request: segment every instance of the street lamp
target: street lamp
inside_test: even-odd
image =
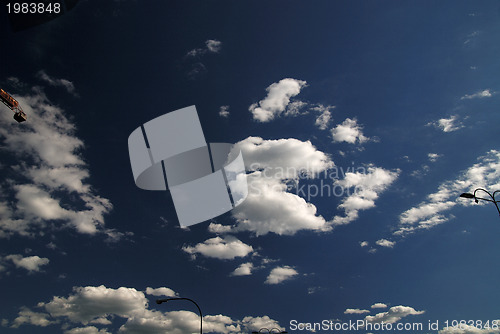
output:
[[[498,205],[498,201],[496,200],[495,199],[495,195],[496,193],[500,193],[500,190],[497,190],[492,194],[486,190],[481,188],[476,188],[478,189],[475,189],[473,194],[469,193],[463,193],[459,196],[463,198],[474,199],[477,204],[480,200],[488,201],[494,203],[499,214],[500,216],[500,209]],[[489,195],[491,199],[478,197],[476,196],[476,192],[480,190],[484,192]]]
[[[268,329],[266,328],[262,328],[257,332],[258,331],[253,331],[252,334],[257,334],[261,333],[262,330],[264,330],[268,332],[270,334],[274,333],[273,332],[273,330],[277,330],[277,332],[275,333],[281,334],[285,334],[288,332],[286,331],[281,331],[281,329],[277,328]]]
[[[203,318],[201,310],[197,303],[193,300],[189,298],[175,297],[175,298],[157,299],[156,302],[157,304],[161,304],[161,303],[170,301],[171,300],[187,300],[195,304],[198,309],[200,316],[200,334],[202,334],[202,322]]]

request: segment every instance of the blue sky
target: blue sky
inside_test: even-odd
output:
[[[418,332],[447,334],[500,333],[498,328],[446,328],[445,320],[497,321],[500,222],[493,204],[481,205],[457,196],[480,187],[493,191],[500,189],[500,152],[496,140],[499,125],[500,9],[497,1],[315,1],[149,1],[80,1],[73,10],[51,22],[18,32],[11,31],[2,8],[0,59],[0,86],[19,100],[29,120],[17,125],[8,107],[0,106],[0,319],[3,333],[197,333],[200,320],[195,306],[182,300],[156,306],[155,299],[171,296],[193,298],[203,310],[204,333],[248,333],[265,327],[303,333],[292,324],[305,323],[364,321],[371,324],[423,323],[424,329]],[[195,104],[207,142],[235,142],[245,161],[249,191],[246,201],[233,211],[187,229],[180,229],[170,193],[141,190],[134,185],[126,140],[134,129],[157,116]],[[440,321],[437,329],[427,330],[428,322]],[[358,328],[360,333],[391,332]]]

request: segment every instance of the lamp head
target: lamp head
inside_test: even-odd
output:
[[[463,193],[459,196],[463,198],[467,198],[471,199],[476,197],[473,194],[469,193]]]

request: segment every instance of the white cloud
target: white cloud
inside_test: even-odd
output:
[[[144,293],[133,288],[120,287],[116,289],[108,288],[102,285],[98,287],[89,286],[85,287],[75,287],[72,294],[67,297],[60,297],[56,296],[48,303],[41,302],[36,305],[45,312],[43,313],[33,312],[23,306],[12,326],[18,328],[21,324],[46,327],[47,325],[60,324],[67,334],[109,334],[106,329],[99,330],[94,325],[119,325],[125,318],[125,322],[119,329],[120,333],[156,334],[160,333],[175,334],[191,333],[199,331],[200,319],[197,313],[183,310],[179,311],[162,312],[148,309],[149,305]],[[203,316],[203,327],[206,332],[213,332],[229,334],[258,330],[264,326],[280,328],[279,323],[267,316],[257,317],[246,316],[241,320],[235,320],[227,316],[219,314]],[[75,324],[86,326],[72,328]]]
[[[280,116],[285,110],[290,103],[290,98],[291,98],[299,94],[302,88],[306,86],[306,82],[290,78],[285,78],[276,83],[271,84],[266,90],[268,93],[267,97],[258,103],[252,104],[249,108],[253,115],[254,120],[261,122],[268,122],[275,118]]]
[[[479,98],[479,99],[483,98],[492,97],[492,94],[489,89],[485,89],[487,90],[480,91],[470,95],[466,94],[465,96],[461,97],[462,100],[467,99],[474,99]]]
[[[369,140],[369,138],[363,135],[362,130],[362,126],[358,125],[356,117],[355,119],[346,118],[343,123],[339,124],[335,127],[331,129],[332,138],[334,142],[345,142],[355,144],[356,142],[361,144]]]
[[[387,305],[384,303],[376,303],[371,306],[372,309],[379,308],[387,308]]]
[[[223,225],[215,223],[210,223],[208,229],[208,231],[212,233],[221,234],[228,233],[232,231],[232,226],[228,225]]]
[[[334,165],[328,156],[314,147],[309,141],[304,142],[294,139],[264,140],[258,137],[249,137],[235,145],[231,154],[236,154],[241,150],[245,160],[245,167],[251,173],[247,175],[249,193],[245,201],[231,212],[238,222],[233,231],[251,231],[258,235],[264,235],[270,232],[282,235],[292,235],[301,230],[327,231],[332,229],[322,216],[318,216],[315,206],[296,194],[287,191],[287,181],[298,181],[300,173],[304,173],[313,177],[326,170]]]
[[[386,312],[379,313],[374,316],[365,316],[365,320],[370,323],[382,323],[380,322],[389,323],[393,323],[397,322],[403,318],[412,315],[419,315],[425,313],[425,311],[417,311],[413,308],[408,306],[404,306],[400,305],[401,306],[396,306],[392,307]]]
[[[435,122],[431,122],[426,125],[428,126],[432,125],[440,129],[444,132],[451,132],[456,131],[464,127],[460,121],[458,121],[458,117],[457,115],[453,115],[448,118],[442,118]]]
[[[246,262],[248,263],[243,263],[231,273],[231,276],[245,276],[250,275],[252,274],[253,264],[250,262]]]
[[[335,106],[324,106],[320,104],[310,109],[319,113],[319,115],[316,119],[315,121],[315,125],[321,130],[326,130],[331,120],[331,109],[335,108]]]
[[[37,73],[38,78],[48,83],[53,86],[59,86],[64,87],[67,91],[69,93],[75,96],[79,95],[76,93],[74,84],[70,81],[65,79],[60,79],[54,78],[48,75],[45,71],[42,70]]]
[[[11,193],[15,194],[15,200],[0,194],[0,237],[6,237],[16,234],[27,236],[35,236],[53,228],[56,224],[55,220],[61,220],[64,226],[74,228],[81,233],[94,234],[98,232],[105,233],[110,237],[119,237],[120,233],[104,228],[104,217],[112,208],[110,201],[95,194],[94,190],[85,181],[89,176],[88,168],[84,162],[80,152],[85,145],[75,134],[75,125],[67,119],[62,109],[53,105],[40,88],[34,88],[31,96],[16,97],[29,117],[22,127],[10,119],[9,113],[0,113],[0,119],[4,125],[0,129],[0,137],[3,141],[5,152],[15,157],[16,164],[12,166],[0,166],[0,169],[9,168],[15,172],[14,176],[2,185],[2,194]],[[60,205],[64,200],[65,206]]]
[[[172,289],[164,287],[162,287],[154,289],[150,287],[147,287],[146,290],[146,294],[156,296],[176,297],[179,295],[172,290]]]
[[[395,244],[395,242],[387,240],[388,239],[381,239],[376,241],[376,244],[382,247],[393,248]]]
[[[358,211],[375,207],[375,201],[383,191],[385,191],[397,178],[399,174],[399,170],[392,171],[370,165],[363,171],[349,172],[345,173],[345,178],[341,180],[337,180],[335,184],[343,189],[348,194],[337,208],[345,210],[345,216],[335,216],[332,222],[336,225],[347,224],[358,218]]]
[[[229,106],[225,105],[226,106],[221,106],[220,109],[219,114],[220,116],[225,118],[229,117],[230,113],[229,110]]]
[[[393,234],[403,236],[414,232],[418,230],[426,230],[450,220],[450,216],[445,216],[444,212],[449,210],[458,204],[467,206],[472,204],[472,200],[459,198],[459,195],[464,192],[470,192],[477,188],[494,189],[500,188],[500,152],[495,150],[491,150],[484,156],[479,157],[477,163],[460,173],[459,177],[454,180],[446,181],[440,184],[437,192],[427,196],[427,200],[414,207],[407,210],[400,215],[399,220],[399,229]]]
[[[207,40],[205,43],[208,50],[213,53],[217,53],[219,52],[221,48],[222,42],[217,40]]]
[[[272,269],[265,282],[267,284],[278,284],[290,279],[299,274],[298,273],[295,269],[294,269],[289,266],[279,266]]]
[[[366,241],[362,241],[361,243],[360,241],[360,246],[363,247],[367,247],[369,244],[370,243]]]
[[[369,311],[368,310],[360,309],[346,309],[344,312],[344,314],[360,314],[369,313]]]
[[[433,162],[437,161],[437,159],[441,157],[441,155],[434,153],[428,153],[428,157],[429,161]]]
[[[3,258],[6,260],[12,261],[17,268],[22,268],[27,270],[31,273],[40,271],[42,266],[46,265],[50,262],[48,258],[41,258],[38,256],[34,256],[24,257],[18,254],[11,254],[13,255],[8,255]]]
[[[228,259],[233,259],[237,257],[244,257],[253,252],[252,246],[246,244],[234,237],[230,236],[227,236],[224,238],[217,237],[206,240],[204,243],[198,243],[195,247],[189,246],[183,246],[182,250],[188,253],[193,255],[197,254],[201,254],[205,256],[214,258],[227,260]]]

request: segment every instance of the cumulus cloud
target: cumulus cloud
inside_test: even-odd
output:
[[[33,236],[43,233],[48,229],[59,228],[61,224],[86,234],[105,233],[111,238],[119,238],[120,233],[104,227],[104,217],[112,208],[110,201],[96,194],[89,184],[85,182],[90,174],[81,154],[84,144],[75,134],[76,127],[65,115],[64,110],[53,105],[40,88],[34,88],[32,95],[16,97],[29,117],[22,127],[10,119],[11,114],[1,112],[0,117],[4,125],[0,129],[0,138],[6,153],[15,158],[16,164],[11,166],[0,165],[0,171],[14,171],[0,186],[2,191],[0,197],[0,237],[6,237],[16,234],[27,236]],[[6,198],[6,194],[14,194],[14,198]]]
[[[441,155],[434,153],[428,153],[428,157],[429,161],[433,162],[437,161],[437,159],[441,157]]]
[[[277,284],[281,283],[286,280],[288,280],[299,274],[296,270],[289,266],[279,266],[272,269],[265,282],[267,284]]]
[[[220,107],[219,116],[226,118],[229,117],[230,113],[229,110],[229,106],[225,105]]]
[[[393,248],[395,244],[395,242],[387,240],[388,239],[381,239],[376,241],[376,244],[382,247]]]
[[[162,287],[154,289],[150,287],[147,287],[146,290],[146,294],[155,296],[159,296],[176,297],[178,296],[172,289],[164,287]]]
[[[451,132],[456,131],[464,127],[460,121],[459,122],[458,117],[457,115],[453,115],[448,118],[442,118],[435,122],[431,122],[426,125],[428,126],[432,125],[440,129],[444,132]]]
[[[385,191],[397,178],[400,172],[399,170],[390,171],[380,167],[369,165],[366,169],[354,172],[346,172],[343,180],[336,180],[336,184],[346,190],[353,189],[351,193],[343,199],[338,208],[344,210],[346,216],[334,216],[333,223],[337,225],[343,224],[347,224],[358,218],[358,211],[375,207],[375,201],[383,191]]]
[[[334,142],[345,142],[353,144],[358,143],[362,144],[370,139],[362,134],[362,126],[357,124],[357,120],[355,117],[354,119],[346,118],[343,123],[339,124],[335,127],[331,129],[332,138]]]
[[[427,196],[427,200],[422,202],[418,205],[407,210],[400,214],[399,219],[399,228],[393,234],[403,236],[413,233],[418,230],[426,230],[443,223],[449,220],[451,216],[447,216],[443,213],[458,205],[472,205],[471,200],[459,198],[459,195],[464,192],[470,192],[477,188],[496,189],[500,188],[500,152],[495,150],[491,150],[484,156],[478,158],[478,163],[461,172],[455,180],[446,181],[440,184],[436,192]]]
[[[243,263],[238,267],[231,273],[231,276],[245,276],[250,275],[252,274],[253,264],[250,262],[246,262],[248,263]]]
[[[362,309],[346,309],[344,312],[344,314],[360,314],[369,313],[370,311]]]
[[[374,316],[366,316],[365,321],[372,323],[382,323],[380,322],[389,323],[393,323],[397,322],[403,318],[412,315],[419,315],[425,313],[425,311],[417,311],[413,308],[408,306],[404,306],[400,305],[401,306],[396,306],[392,307],[386,312],[379,313]]]
[[[258,235],[264,235],[271,232],[281,235],[292,235],[301,230],[327,231],[332,229],[322,216],[317,215],[317,210],[315,206],[296,194],[287,191],[287,183],[293,180],[297,182],[301,173],[314,177],[335,165],[326,154],[318,150],[308,141],[304,142],[294,139],[264,140],[258,137],[249,137],[235,145],[232,154],[236,154],[241,150],[245,160],[245,166],[249,174],[247,174],[248,188],[249,193],[245,201],[231,212],[238,223],[232,231],[251,231]]]
[[[366,247],[369,246],[369,242],[365,241],[361,241],[363,242],[360,242],[360,246],[362,247]]]
[[[207,257],[228,260],[238,257],[244,257],[253,252],[252,246],[246,244],[234,237],[230,236],[226,236],[225,238],[217,237],[209,239],[202,243],[199,243],[194,246],[183,246],[182,250],[192,255],[201,254]]]
[[[24,257],[18,254],[11,254],[13,255],[8,255],[4,257],[4,259],[10,261],[18,268],[22,268],[28,270],[30,273],[35,272],[39,272],[41,269],[41,267],[46,265],[50,262],[48,258],[41,258],[38,256],[34,256]]]
[[[253,104],[249,108],[249,110],[253,115],[254,120],[261,122],[268,122],[281,115],[290,103],[291,98],[299,94],[302,88],[306,86],[306,81],[289,78],[285,78],[276,83],[271,84],[266,90],[268,93],[265,99]]]
[[[492,94],[489,89],[485,89],[487,90],[480,91],[470,95],[466,94],[465,96],[461,97],[462,100],[467,99],[479,99],[483,98],[492,97]]]
[[[76,93],[74,84],[70,81],[65,79],[62,79],[54,78],[48,75],[45,71],[42,70],[37,73],[37,77],[42,80],[48,83],[52,86],[57,86],[65,88],[67,92],[75,96],[79,95]]]
[[[50,302],[41,302],[36,305],[44,312],[34,312],[23,306],[18,316],[13,322],[12,327],[16,328],[22,325],[29,325],[45,327],[50,325],[59,324],[68,334],[106,334],[110,331],[105,328],[97,328],[108,325],[118,326],[125,318],[125,322],[119,329],[119,333],[130,333],[153,334],[161,333],[174,334],[192,333],[199,331],[200,319],[197,313],[184,310],[180,311],[162,312],[150,309],[144,293],[133,288],[120,287],[116,289],[101,286],[96,287],[92,286],[74,288],[73,293],[66,297],[55,296]],[[205,331],[229,334],[258,330],[264,326],[270,326],[280,328],[279,323],[267,316],[257,317],[247,316],[240,320],[236,320],[224,315],[203,315],[203,326]]]

